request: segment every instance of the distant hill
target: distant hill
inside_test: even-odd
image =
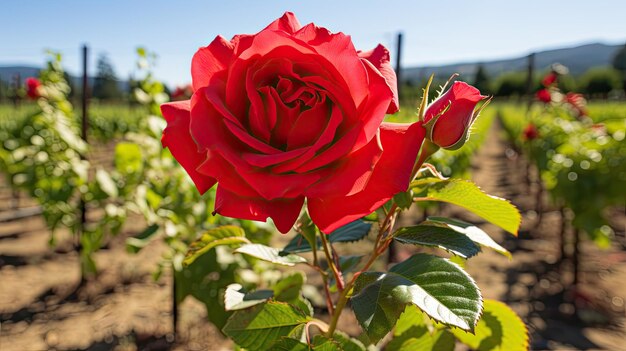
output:
[[[0,66],[0,79],[4,82],[12,82],[19,73],[20,78],[23,82],[26,78],[30,77],[34,77],[38,76],[40,69],[39,67],[31,66]],[[70,83],[75,86],[81,86],[81,78],[74,76],[70,74],[69,76],[71,81]],[[128,81],[124,80],[118,80],[118,85],[121,91],[128,91]],[[94,77],[89,77],[89,85],[93,88],[94,81]]]
[[[600,43],[594,43],[574,47],[555,49],[537,52],[535,56],[535,70],[540,71],[545,70],[552,64],[556,62],[560,63],[568,67],[572,75],[579,75],[583,73],[591,67],[610,65],[613,58],[622,45],[608,45]],[[487,72],[492,77],[497,76],[504,72],[525,70],[527,66],[527,55],[521,57],[499,60],[480,62],[470,62],[436,66],[414,67],[403,69],[402,80],[421,80],[433,73],[440,78],[446,77],[456,72],[466,77],[473,77],[479,64],[483,65]]]
[[[38,75],[40,69],[36,67],[30,66],[0,66],[0,79],[5,82],[12,81],[15,76],[19,74],[22,80],[28,77],[34,76]]]

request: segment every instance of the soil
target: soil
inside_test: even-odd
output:
[[[58,245],[51,248],[48,243],[50,236],[34,202],[23,194],[13,194],[4,181],[0,187],[0,351],[59,350],[231,350],[234,346],[206,321],[205,306],[188,297],[180,307],[176,339],[173,334],[171,308],[172,276],[167,272],[156,283],[151,276],[166,248],[161,241],[155,241],[138,254],[126,254],[124,240],[143,229],[139,220],[130,220],[123,233],[96,254],[96,261],[102,272],[97,278],[80,284],[79,260],[68,233],[57,232]],[[626,256],[624,235],[626,220],[624,208],[612,209],[608,214],[616,236],[612,248],[601,250],[585,239],[579,247],[580,272],[578,284],[574,288],[571,259],[560,259],[561,211],[550,207],[548,198],[543,198],[541,221],[536,211],[537,183],[526,184],[528,166],[503,140],[499,125],[494,124],[486,142],[473,160],[473,180],[488,193],[510,199],[523,213],[522,229],[517,239],[465,211],[447,205],[439,209],[440,213],[478,224],[513,253],[512,261],[488,249],[468,261],[468,269],[481,288],[484,297],[504,301],[520,315],[530,329],[532,350],[626,350],[626,316],[624,307],[626,296]],[[339,328],[355,334],[360,331],[351,313],[345,313]],[[413,208],[402,220],[405,224],[419,221],[424,214]],[[106,165],[112,152],[110,146],[101,149],[97,160]],[[570,244],[565,254],[572,254],[572,229],[567,227],[566,241]],[[396,259],[411,253],[400,247]],[[308,283],[317,284],[317,278],[311,275]],[[537,178],[531,169],[530,179]]]

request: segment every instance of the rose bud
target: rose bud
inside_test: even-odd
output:
[[[191,99],[161,105],[167,124],[161,140],[191,177],[199,191],[203,193],[217,183],[214,212],[224,216],[261,221],[271,218],[279,231],[286,233],[293,227],[305,203],[310,217],[323,233],[329,233],[342,226],[371,213],[399,193],[407,190],[414,165],[425,135],[423,123],[397,124],[382,122],[386,114],[398,111],[397,81],[389,59],[389,52],[381,44],[370,51],[357,51],[350,37],[340,32],[335,33],[313,24],[302,26],[291,12],[286,14],[256,34],[235,35],[230,41],[218,35],[208,46],[199,49],[193,58],[191,68],[193,92]]]
[[[40,97],[41,95],[39,91],[40,85],[41,87],[41,83],[37,78],[31,77],[27,78],[26,78],[25,82],[26,86],[26,93],[29,98],[34,100]]]
[[[536,97],[538,100],[547,104],[551,102],[552,100],[552,96],[551,92],[547,89],[541,89],[536,93]]]
[[[456,150],[466,143],[469,134],[470,127],[477,117],[481,109],[476,109],[477,103],[487,98],[487,96],[481,95],[478,89],[464,82],[456,81],[451,88],[441,95],[426,108],[424,115],[424,125],[427,131],[427,139],[434,144],[442,148],[450,150]]]
[[[522,136],[525,141],[528,141],[536,139],[539,135],[538,131],[535,125],[531,123],[530,123],[524,128]]]

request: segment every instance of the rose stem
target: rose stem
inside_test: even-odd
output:
[[[332,271],[334,275],[336,282],[337,287],[339,291],[343,291],[344,287],[344,283],[340,273],[330,252],[329,248],[329,244],[325,234],[320,232],[321,241],[322,239],[322,244],[324,251],[328,264]]]
[[[320,274],[322,278],[325,293],[327,309],[331,315],[334,313],[334,308],[329,287],[327,273],[323,270],[322,270],[318,260],[317,253],[317,246],[315,243],[312,248],[314,267]],[[324,235],[326,234],[321,234]]]
[[[380,226],[380,229],[374,245],[374,249],[367,262],[352,278],[346,285],[339,298],[335,307],[334,313],[331,314],[331,319],[326,336],[332,338],[340,316],[348,300],[348,295],[351,291],[359,275],[367,270],[386,249],[390,244],[393,237],[386,234],[391,234],[397,214],[397,204],[394,203],[387,214],[386,218]],[[426,152],[423,149],[418,160],[415,164],[410,179],[413,180],[415,176],[425,161],[433,152]],[[385,239],[381,244],[381,239],[385,238]]]
[[[378,246],[383,236],[383,234],[380,230],[374,245],[374,249],[369,259],[362,269],[357,273],[355,274],[342,291],[335,307],[335,312],[332,316],[327,333],[326,332],[327,337],[332,338],[333,335],[338,323],[339,317],[348,300],[348,294],[351,290],[357,279],[359,274],[369,269],[369,268],[376,260],[384,250],[379,250]],[[387,218],[396,216],[395,210],[389,212],[383,224],[384,225],[389,222]],[[381,230],[383,227],[381,224]]]

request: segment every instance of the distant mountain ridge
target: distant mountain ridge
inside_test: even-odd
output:
[[[535,52],[535,70],[539,72],[546,69],[552,64],[556,62],[560,63],[568,67],[572,75],[579,75],[583,73],[588,69],[595,66],[603,66],[610,65],[614,56],[623,45],[609,45],[601,43],[593,43],[573,47],[561,48]],[[489,76],[494,77],[508,71],[522,71],[527,69],[528,55],[516,58],[479,62],[470,62],[436,66],[410,67],[403,70],[401,78],[405,81],[411,80],[412,81],[425,79],[431,74],[435,74],[438,78],[446,77],[454,73],[459,73],[467,79],[474,76],[478,66],[482,64]]]
[[[583,74],[590,67],[610,65],[613,58],[622,45],[609,45],[601,43],[592,43],[579,46],[538,51],[535,56],[535,69],[539,72],[546,69],[553,63],[558,62],[568,67],[573,75]],[[401,78],[405,81],[418,81],[424,79],[433,73],[439,78],[446,77],[454,73],[460,73],[466,80],[474,76],[478,66],[482,64],[489,76],[494,77],[508,71],[518,71],[525,70],[527,65],[527,55],[515,58],[480,62],[469,62],[435,66],[409,67],[403,69]],[[18,73],[22,80],[27,77],[38,75],[39,67],[17,65],[13,66],[0,66],[0,79],[5,82],[12,81]],[[124,89],[128,86],[128,82],[124,80],[119,80],[120,88]],[[72,83],[79,84],[79,78],[71,75]],[[93,78],[90,78],[90,84],[93,84]]]
[[[22,82],[29,77],[35,77],[39,75],[40,67],[32,66],[19,65],[11,66],[4,66],[0,65],[0,79],[3,82],[13,84],[18,74]],[[74,86],[80,86],[82,83],[82,78],[74,75],[68,74],[70,78],[71,82],[70,83]],[[127,91],[129,84],[127,80],[121,80],[117,79],[118,87],[123,91]],[[95,79],[94,77],[89,77],[88,83],[92,88],[94,83]]]

